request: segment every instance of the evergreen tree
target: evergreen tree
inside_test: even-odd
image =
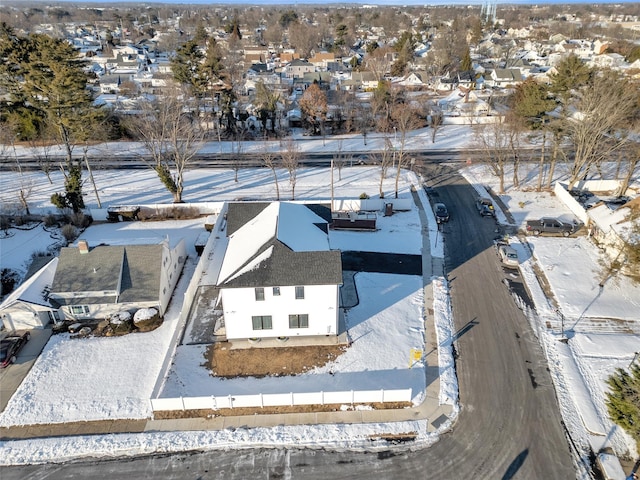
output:
[[[271,124],[271,131],[275,132],[275,119],[277,110],[277,106],[280,99],[280,95],[274,92],[261,81],[256,84],[255,102],[258,114],[264,129],[266,132],[267,126],[267,120],[270,120]]]
[[[525,120],[530,127],[537,128],[542,124],[547,112],[553,110],[556,105],[555,101],[549,97],[548,90],[546,86],[536,81],[532,78],[528,78],[523,82],[515,87],[515,91],[511,99],[511,107],[515,114]]]
[[[198,45],[204,46],[207,42],[208,34],[204,25],[200,20],[196,26],[193,39]]]
[[[606,381],[610,388],[610,392],[607,392],[607,398],[606,403],[611,420],[624,429],[637,443],[640,451],[640,365],[632,364],[629,372],[620,368]]]
[[[8,94],[7,104],[18,110],[24,109],[35,113],[34,125],[46,125],[55,135],[58,142],[64,147],[66,155],[65,182],[65,193],[56,196],[58,202],[77,211],[83,207],[81,192],[81,169],[77,161],[73,160],[73,150],[78,144],[88,141],[89,130],[84,127],[88,124],[99,122],[103,115],[100,109],[93,105],[91,92],[87,88],[88,76],[84,69],[85,63],[71,44],[64,40],[37,33],[22,37],[15,34],[10,28],[3,24],[0,28],[0,56],[3,60],[0,64],[0,84]],[[22,129],[26,131],[26,126],[22,125]]]
[[[571,54],[556,66],[556,72],[551,75],[551,91],[555,94],[566,104],[571,96],[571,91],[582,87],[588,83],[592,75],[591,69],[585,64],[575,54]]]
[[[204,54],[195,39],[188,41],[176,49],[176,53],[170,60],[171,70],[174,78],[177,82],[188,86],[194,96],[199,97],[203,96],[206,90],[206,81],[201,72],[201,65],[204,58]]]
[[[68,172],[65,172],[65,193],[54,193],[51,197],[51,203],[55,206],[60,209],[68,208],[73,210],[73,212],[78,212],[85,207],[82,195],[82,170],[80,164],[78,164],[71,166]]]

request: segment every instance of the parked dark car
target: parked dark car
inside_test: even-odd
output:
[[[449,221],[449,214],[446,206],[442,203],[436,203],[434,207],[434,212],[436,217],[437,223],[444,223]]]
[[[527,232],[536,236],[542,233],[547,233],[560,234],[566,237],[576,232],[581,226],[581,224],[574,222],[569,222],[554,218],[542,218],[540,219],[527,221],[526,228]]]
[[[491,200],[487,198],[479,198],[476,202],[476,207],[478,211],[481,216],[490,216],[495,218],[496,215],[494,206]]]
[[[30,338],[30,332],[26,332],[20,335],[8,335],[0,341],[0,367],[5,368],[10,364],[14,363],[18,354]]]

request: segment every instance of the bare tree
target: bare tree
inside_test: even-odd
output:
[[[151,158],[151,166],[156,172],[161,181],[172,195],[174,203],[181,203],[184,186],[184,174],[193,158],[201,147],[204,134],[198,123],[198,119],[193,117],[192,112],[185,108],[184,102],[178,91],[174,90],[154,101],[146,101],[141,104],[142,113],[132,121],[132,130],[137,134]]]
[[[238,129],[236,134],[235,141],[231,141],[232,155],[231,163],[234,174],[234,182],[238,183],[238,175],[239,171],[242,166],[242,158],[244,150],[243,142],[247,134],[247,129],[245,124],[243,123],[242,127]]]
[[[427,116],[429,128],[430,126],[432,130],[431,133],[431,138],[433,144],[436,140],[436,135],[443,123],[443,114],[440,108],[432,101],[430,101],[425,108]]]
[[[622,181],[618,192],[620,195],[624,195],[629,186],[629,185],[634,177],[637,168],[640,162],[640,143],[634,142],[629,145],[630,148],[627,149],[627,156],[628,160],[627,167],[627,171]]]
[[[284,167],[287,171],[289,176],[289,182],[291,189],[291,200],[295,200],[295,190],[297,182],[297,171],[299,167],[300,155],[299,147],[292,138],[288,137],[283,143],[283,147],[281,151],[282,163]]]
[[[28,141],[30,150],[32,155],[36,159],[41,170],[46,176],[50,184],[54,184],[51,177],[51,173],[55,168],[55,163],[52,157],[51,152],[54,143],[48,134],[46,134],[46,126],[44,126],[45,131],[41,132],[38,136],[33,138]]]
[[[19,161],[16,158],[17,165],[19,186],[18,195],[20,203],[25,211],[26,215],[30,215],[30,212],[28,200],[32,193],[33,189],[33,179],[26,177],[22,171]]]
[[[513,162],[513,186],[517,188],[519,185],[519,175],[520,153],[521,149],[520,144],[520,136],[525,127],[520,118],[511,111],[506,114],[504,123],[509,139],[509,147]]]
[[[313,134],[322,133],[324,121],[325,121],[328,109],[326,93],[316,84],[311,84],[305,91],[299,101],[300,108],[305,115],[305,121],[312,125]]]
[[[28,200],[32,192],[33,187],[33,183],[32,179],[24,175],[20,161],[15,148],[15,134],[13,128],[7,123],[0,123],[0,164],[8,164],[12,163],[11,157],[13,156],[13,162],[15,162],[15,166],[13,169],[18,175],[18,180],[19,186],[18,193],[18,197],[20,204],[24,209],[26,214],[30,215]]]
[[[546,189],[549,190],[553,181],[555,169],[560,155],[566,162],[567,158],[566,153],[561,147],[565,137],[561,126],[562,122],[552,120],[549,127],[552,133],[552,149],[550,161],[549,171],[546,184]]]
[[[398,136],[396,145],[397,159],[395,182],[395,198],[398,198],[399,180],[402,169],[407,165],[409,158],[406,154],[406,144],[409,132],[417,128],[420,124],[420,119],[416,110],[405,104],[396,104],[392,111],[392,117],[394,124],[394,129],[397,129]]]
[[[388,170],[392,165],[394,157],[394,151],[390,139],[386,138],[384,148],[382,151],[370,154],[369,157],[371,161],[378,164],[380,168],[379,185],[379,196],[381,199],[385,197],[383,187],[384,180],[387,176]]]
[[[384,78],[385,74],[390,70],[393,49],[390,47],[385,47],[383,48],[378,48],[366,56],[364,60],[366,68],[374,75],[375,80],[380,81]]]
[[[276,155],[265,148],[261,154],[263,165],[270,169],[272,173],[276,190],[276,200],[280,201],[280,195],[277,171],[276,169],[278,165]]]
[[[608,159],[618,151],[624,147],[628,140],[627,131],[630,117],[637,111],[638,92],[637,88],[611,74],[596,75],[591,85],[580,90],[575,104],[576,114],[566,118],[565,127],[574,147],[575,153],[568,184],[569,191],[573,188],[576,182],[587,176],[591,168],[601,162]]]
[[[342,169],[346,164],[347,162],[352,161],[352,154],[345,154],[342,150],[343,143],[341,139],[338,143],[338,147],[337,151],[333,155],[332,160],[332,164],[338,171],[338,180],[340,181],[342,180],[341,175]]]
[[[499,180],[499,193],[504,193],[505,176],[505,168],[509,156],[510,148],[510,136],[505,124],[504,116],[498,116],[496,123],[484,124],[476,126],[474,141],[477,147],[485,151],[486,161],[492,172]]]

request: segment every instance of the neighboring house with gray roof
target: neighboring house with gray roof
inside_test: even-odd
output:
[[[101,245],[90,248],[86,241],[80,240],[77,247],[62,248],[59,256],[58,263],[49,298],[52,304],[60,308],[66,318],[75,320],[108,318],[111,314],[126,310],[133,312],[140,308],[157,308],[162,316],[165,312],[186,259],[185,241],[181,241],[171,250],[167,242],[149,245]]]
[[[497,68],[492,71],[490,75],[490,79],[486,81],[487,85],[498,87],[513,87],[523,81],[523,77],[521,71],[516,68],[509,68],[503,69]]]
[[[229,203],[226,217],[227,243],[216,284],[220,291],[227,339],[277,338],[323,336],[337,336],[339,319],[339,288],[342,283],[341,252],[329,248],[328,229],[331,213],[328,205],[309,205],[286,202],[260,203]]]

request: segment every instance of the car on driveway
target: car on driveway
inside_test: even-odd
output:
[[[526,229],[527,233],[537,236],[543,233],[560,234],[566,237],[574,233],[581,228],[581,224],[576,222],[569,222],[556,218],[545,217],[538,220],[529,220],[526,224]]]
[[[478,211],[481,216],[490,216],[495,218],[496,215],[494,206],[492,202],[489,198],[483,198],[485,197],[477,199],[476,203],[476,207]]]
[[[0,367],[4,368],[15,362],[18,354],[30,338],[30,332],[26,332],[20,335],[17,334],[9,335],[0,340]]]
[[[498,245],[498,255],[502,264],[506,267],[513,268],[519,268],[519,262],[518,255],[516,250],[510,246],[505,244],[500,244],[502,245]]]
[[[448,222],[450,217],[446,206],[442,203],[436,203],[434,207],[434,212],[436,219],[437,223],[443,223]]]

